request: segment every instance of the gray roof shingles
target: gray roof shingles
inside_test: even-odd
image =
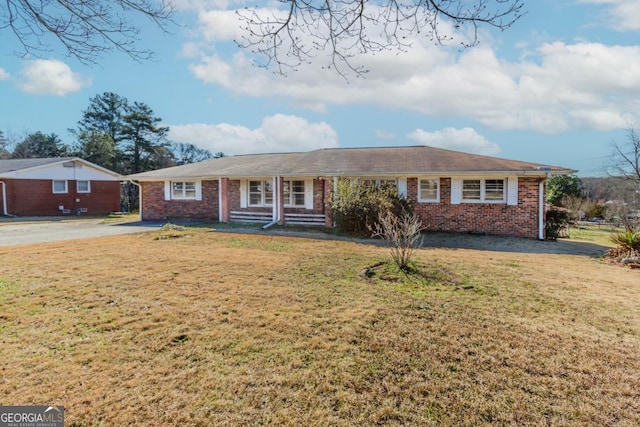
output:
[[[481,173],[502,172],[525,173],[523,172],[540,173],[549,172],[559,174],[573,173],[570,169],[559,167],[472,154],[424,146],[321,149],[307,152],[230,156],[198,163],[129,175],[129,179],[151,180],[158,179],[196,178],[282,176],[364,176],[421,175],[445,173],[458,173],[463,174],[476,172]]]
[[[16,159],[0,159],[0,173],[3,173],[17,171],[27,169],[34,167],[42,166],[53,163],[57,163],[63,161],[67,161],[75,158],[69,157],[65,157],[63,158],[38,158]]]

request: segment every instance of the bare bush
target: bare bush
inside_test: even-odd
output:
[[[373,237],[380,237],[387,241],[390,246],[392,259],[399,269],[406,270],[409,268],[415,249],[422,245],[422,237],[421,233],[425,228],[417,214],[404,211],[398,216],[388,209],[379,214],[378,220],[371,229]]]

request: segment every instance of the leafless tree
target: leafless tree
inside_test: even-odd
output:
[[[264,66],[274,65],[281,74],[285,68],[295,68],[303,63],[308,62],[320,52],[329,51],[329,65],[340,73],[351,70],[360,75],[368,70],[353,64],[352,59],[356,55],[369,52],[378,52],[393,48],[403,50],[409,47],[411,38],[419,34],[424,34],[437,44],[443,44],[453,40],[449,31],[468,31],[470,37],[467,42],[462,42],[464,48],[478,43],[478,30],[480,26],[489,26],[503,30],[507,29],[524,14],[522,0],[390,0],[379,2],[368,2],[364,0],[278,0],[283,9],[267,10],[263,8],[248,8],[238,12],[245,25],[246,35],[237,43],[265,57]]]
[[[614,160],[611,166],[612,170],[611,175],[637,182],[640,186],[640,137],[631,125],[627,131],[627,139],[625,143],[612,142]]]
[[[627,212],[623,217],[631,219],[634,226],[639,221],[640,209],[640,137],[631,125],[627,131],[627,138],[625,143],[613,142],[613,160],[609,174],[613,176],[628,182],[631,190],[625,200],[627,208]]]
[[[62,45],[69,56],[74,57],[84,63],[94,63],[106,53],[113,50],[121,51],[137,60],[151,59],[152,51],[137,48],[140,26],[133,24],[132,16],[140,15],[149,19],[166,33],[174,9],[170,0],[115,0],[111,1],[93,0],[6,0],[6,6],[0,8],[0,33],[4,31],[12,33],[20,43],[22,50],[16,53],[24,56],[31,55],[39,56]]]
[[[422,237],[421,233],[425,228],[417,214],[404,211],[399,215],[394,214],[391,210],[387,209],[379,214],[378,220],[371,229],[372,237],[380,237],[387,241],[390,247],[392,259],[399,269],[404,270],[408,269],[412,260],[414,252],[422,244]]]

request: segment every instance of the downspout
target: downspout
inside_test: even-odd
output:
[[[8,213],[7,206],[6,187],[6,183],[4,181],[0,181],[0,184],[2,184],[2,192],[3,208],[3,212],[4,216],[9,216],[13,217],[16,215],[12,215]]]
[[[261,227],[264,230],[280,222],[280,214],[279,216],[280,208],[279,210],[280,204],[280,181],[277,177],[273,177],[273,183],[274,183],[273,187],[275,195],[273,204],[272,215],[273,221]]]
[[[538,236],[539,240],[545,240],[545,229],[544,218],[545,210],[544,212],[545,200],[544,189],[546,180],[550,176],[547,173],[547,178],[542,179],[539,184],[539,223]]]
[[[138,187],[138,197],[139,209],[140,219],[142,222],[143,218],[143,214],[142,197],[142,189],[140,184],[132,180],[128,180],[130,183]]]

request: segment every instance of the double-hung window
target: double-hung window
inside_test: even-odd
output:
[[[283,190],[284,206],[305,206],[305,184],[304,180],[284,180],[283,183]]]
[[[64,194],[68,193],[68,181],[64,180],[53,180],[52,183],[52,190],[54,194]]]
[[[439,202],[440,197],[439,192],[439,179],[435,178],[436,179],[419,179],[419,187],[418,202]]]
[[[250,206],[272,206],[273,202],[273,188],[271,180],[250,180],[248,188],[248,200]]]
[[[171,188],[171,199],[196,199],[196,183],[193,181],[173,181]]]
[[[77,193],[90,193],[91,191],[90,185],[90,181],[86,180],[79,180],[77,181],[76,182],[76,187]]]
[[[506,202],[505,179],[464,179],[462,183],[462,200],[468,202]]]

